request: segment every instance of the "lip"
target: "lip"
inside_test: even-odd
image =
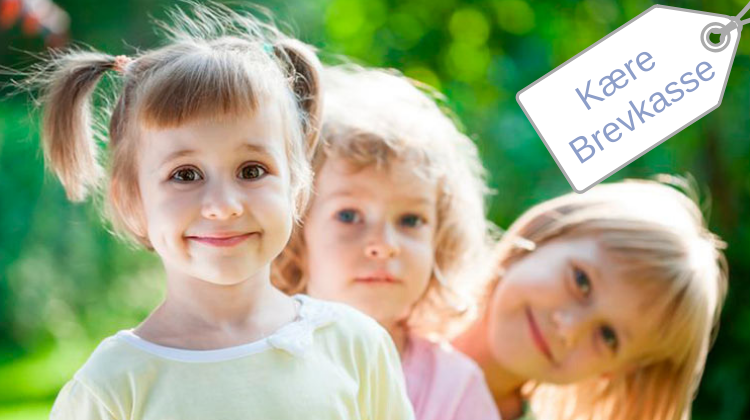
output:
[[[552,364],[556,364],[555,360],[553,356],[550,348],[548,344],[540,330],[530,309],[528,306],[525,310],[526,314],[529,324],[529,328],[535,345],[540,351]]]
[[[185,238],[204,244],[217,247],[233,247],[243,242],[253,235],[255,234],[255,232],[245,233],[223,232],[202,236],[188,236]]]
[[[366,275],[360,276],[355,278],[355,282],[359,283],[372,284],[399,284],[403,282],[386,271],[377,271]]]

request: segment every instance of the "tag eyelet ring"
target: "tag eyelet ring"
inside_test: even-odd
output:
[[[720,52],[727,48],[731,40],[731,34],[727,31],[720,31],[726,27],[724,25],[713,21],[704,27],[701,33],[701,43],[708,51],[715,52]],[[716,33],[721,35],[719,44],[714,44],[709,38],[712,33]],[[719,31],[716,31],[717,28]]]

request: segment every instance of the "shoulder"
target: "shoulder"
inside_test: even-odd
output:
[[[373,319],[361,312],[345,304],[335,302],[325,301],[302,295],[298,295],[299,299],[303,302],[303,308],[307,307],[308,313],[303,315],[318,319],[332,328],[320,328],[321,332],[330,330],[353,344],[369,344],[385,340],[387,338],[390,342],[390,337],[385,329],[381,326]]]
[[[301,315],[315,325],[314,342],[314,348],[327,354],[339,364],[355,370],[366,369],[385,369],[389,371],[400,371],[401,368],[396,348],[388,332],[373,319],[359,311],[345,304],[320,300],[301,295],[297,297],[303,302],[303,311]]]
[[[107,404],[98,394],[90,389],[84,384],[76,379],[72,379],[62,388],[55,401],[50,414],[50,419],[55,420],[71,420],[92,419],[109,420],[117,418],[117,417],[111,404]]]
[[[407,385],[418,416],[424,419],[440,418],[445,419],[460,419],[469,418],[487,420],[498,420],[499,415],[481,369],[472,359],[456,350],[447,343],[433,342],[420,337],[411,336],[409,349],[403,362]]]
[[[96,414],[101,413],[90,418],[121,418],[127,411],[128,401],[132,401],[133,385],[150,375],[143,375],[144,371],[154,370],[144,353],[127,344],[123,339],[115,335],[105,339],[100,343],[81,368],[75,373],[74,377],[61,391],[55,403],[55,413],[59,413],[57,418],[68,418],[61,414],[69,410],[79,410]],[[108,413],[109,417],[104,417],[104,413]]]
[[[98,384],[110,384],[154,368],[154,358],[130,344],[123,337],[127,332],[123,331],[104,339],[97,347],[86,362],[75,375],[76,379],[90,386]]]

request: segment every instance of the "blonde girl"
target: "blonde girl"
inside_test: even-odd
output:
[[[310,296],[347,303],[372,316],[389,331],[401,355],[408,391],[418,419],[495,419],[499,418],[481,373],[474,363],[445,344],[445,339],[459,329],[473,313],[471,297],[478,286],[472,273],[476,259],[485,251],[487,227],[484,215],[485,186],[476,147],[437,106],[433,98],[395,71],[371,70],[349,64],[324,69],[325,98],[323,140],[314,157],[315,196],[303,219],[303,229],[297,231],[275,265],[278,285],[289,293],[307,292]]]
[[[193,5],[188,12],[173,9],[171,24],[162,24],[169,37],[165,46],[128,58],[95,52],[73,51],[57,53],[34,81],[43,85],[43,141],[45,157],[72,200],[81,200],[98,188],[103,177],[89,118],[89,98],[104,73],[117,72],[121,80],[113,110],[109,114],[109,215],[118,231],[158,254],[166,271],[166,297],[141,325],[105,339],[57,397],[51,417],[55,419],[296,419],[300,418],[407,419],[413,417],[399,372],[398,356],[387,333],[372,320],[346,307],[300,296],[289,297],[270,285],[270,264],[285,246],[299,211],[305,206],[311,175],[307,154],[316,144],[319,120],[319,65],[311,49],[251,17],[217,5]]]
[[[497,246],[496,261],[500,272],[489,289],[485,314],[453,344],[471,356],[482,366],[504,419],[517,418],[522,412],[522,397],[530,397],[532,412],[537,419],[574,420],[684,420],[690,418],[690,407],[700,379],[726,291],[727,271],[720,239],[709,231],[697,205],[686,195],[671,186],[653,181],[629,181],[598,186],[583,194],[571,193],[542,203],[530,209],[514,222]],[[669,182],[684,183],[672,176]],[[522,396],[521,389],[525,384],[527,393]]]

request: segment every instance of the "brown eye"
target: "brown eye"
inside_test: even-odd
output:
[[[599,331],[602,340],[607,347],[613,352],[617,352],[619,345],[619,341],[617,335],[614,330],[610,327],[606,326],[602,326]]]
[[[203,178],[199,171],[194,168],[184,167],[186,168],[180,168],[173,172],[170,178],[172,180],[180,182],[192,182],[204,179]]]
[[[404,226],[414,228],[419,227],[425,224],[426,220],[422,217],[416,214],[407,214],[400,219],[400,223]]]
[[[261,166],[256,164],[252,164],[244,167],[240,170],[240,178],[245,179],[257,179],[263,177],[267,173],[265,169]]]
[[[591,282],[587,274],[582,270],[578,268],[574,268],[573,277],[574,275],[574,281],[577,289],[581,292],[583,296],[588,296],[591,292]]]

